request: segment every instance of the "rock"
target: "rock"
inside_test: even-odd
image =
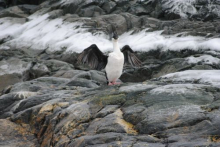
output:
[[[127,25],[126,17],[125,19],[122,15],[116,14],[113,14],[109,15],[105,15],[97,17],[95,19],[101,26],[105,26],[106,27],[109,22],[114,22],[114,24],[117,24],[117,28],[116,29],[118,33],[118,34],[122,34],[124,32],[128,30]]]
[[[18,7],[22,9],[26,14],[31,14],[36,10],[38,6],[36,5],[30,5],[27,4],[23,5],[19,5]]]
[[[96,71],[97,70],[92,70],[88,72],[85,72],[78,74],[75,76],[73,77],[76,78],[83,78],[96,81],[98,83],[101,85],[106,85],[107,81],[106,77],[104,72]]]
[[[4,9],[5,7],[6,9],[6,1],[4,0],[0,0],[0,8]]]
[[[73,69],[73,66],[72,65],[62,61],[51,59],[53,60],[46,60],[42,63],[46,65],[48,69],[52,72],[56,72],[60,70],[69,70]]]
[[[0,107],[0,118],[6,118],[12,115],[16,109],[19,105],[22,100],[27,98],[33,96],[37,95],[39,93],[34,92],[22,91],[21,92],[17,92],[8,94],[6,94],[0,97],[0,100],[2,103]]]
[[[74,65],[75,66],[77,62],[77,60],[78,54],[76,53],[66,53],[64,52],[60,58],[60,60]]]
[[[211,136],[219,133],[218,124],[219,126],[218,113],[209,110],[216,110],[219,99],[217,93],[218,88],[213,88],[208,85],[196,84],[168,84],[159,79],[152,80],[141,84],[126,84],[119,86],[104,86],[90,89],[77,89],[71,90],[63,89],[64,85],[67,87],[75,86],[77,82],[82,81],[82,83],[91,82],[90,80],[76,78],[71,80],[62,78],[48,78],[44,77],[22,83],[15,84],[8,93],[0,97],[2,111],[2,117],[9,117],[13,121],[20,124],[26,123],[31,125],[32,130],[37,137],[40,145],[49,146],[52,141],[54,146],[60,145],[79,146],[116,145],[119,140],[124,145],[129,145],[142,146],[144,143],[152,146],[165,146],[161,142],[167,141],[172,145],[183,144],[182,139],[187,140],[189,145],[202,144]],[[35,86],[44,84],[45,88],[40,89],[36,92],[31,92],[30,81]],[[57,87],[55,88],[48,86],[51,84]],[[195,143],[195,139],[200,141]],[[26,93],[22,91],[30,91]],[[184,131],[184,136],[181,135]],[[89,84],[85,84],[87,87]],[[20,91],[18,94],[16,91]],[[153,138],[150,134],[153,134]]]
[[[61,10],[57,9],[59,10],[54,10],[48,13],[50,16],[49,17],[50,19],[54,19],[62,16],[63,14],[63,10]]]
[[[8,120],[4,119],[0,119],[0,131],[1,137],[0,135],[1,146],[13,147],[16,146],[22,146],[31,147],[36,146],[36,147],[40,146],[36,138],[31,132],[29,127],[27,126],[29,125],[23,126],[21,126],[14,123]]]
[[[156,32],[169,41],[173,39],[187,39],[191,36],[197,36],[198,42],[211,39],[215,42],[219,35],[219,0],[206,1],[202,0],[191,1],[145,0],[101,0],[88,0],[66,1],[45,0],[37,1],[17,0],[7,1],[9,5],[19,5],[5,9],[4,0],[0,0],[1,14],[0,24],[1,28],[9,25],[10,32],[3,31],[0,35],[0,90],[2,90],[0,98],[0,144],[4,146],[52,146],[57,147],[68,146],[81,147],[131,146],[135,147],[150,146],[154,147],[177,146],[220,146],[220,130],[219,109],[220,111],[219,66],[220,54],[218,50],[212,50],[204,45],[200,51],[195,45],[195,50],[185,48],[179,51],[169,48],[169,42],[166,49],[160,46],[146,52],[135,52],[142,62],[142,67],[134,68],[126,64],[123,73],[120,78],[124,83],[120,85],[107,86],[104,70],[100,71],[92,70],[87,66],[78,65],[77,58],[79,54],[73,51],[79,51],[71,42],[67,42],[71,37],[72,29],[77,29],[77,33],[91,33],[90,35],[102,37],[102,35],[106,37],[112,32],[111,24],[116,25],[116,29],[121,38],[126,40],[126,32],[132,35],[141,34],[151,34]],[[63,24],[55,27],[55,32],[60,31],[59,50],[54,50],[55,44],[47,46],[48,42],[42,42],[46,46],[42,48],[41,35],[51,38],[52,34],[44,33],[39,35],[37,41],[23,42],[19,38],[24,37],[22,32],[36,30],[42,32],[43,26],[42,20],[53,24],[58,22]],[[63,31],[64,27],[69,28],[69,32]],[[151,46],[146,46],[147,51]],[[15,26],[19,28],[14,31]]]
[[[46,65],[38,63],[37,63],[34,65],[33,66],[30,71],[31,77],[33,79],[43,76],[51,74],[50,73],[50,72]]]
[[[79,16],[84,17],[94,17],[106,14],[104,12],[100,7],[96,6],[90,6],[88,7],[87,7],[83,9],[81,9],[78,13]]]
[[[5,74],[0,76],[0,88],[1,86],[0,91],[1,91],[6,87],[10,85],[13,85],[14,84],[22,81],[22,79],[21,75],[15,73],[13,74]]]
[[[197,4],[200,5],[204,5],[208,4],[208,1],[204,0],[197,0]]]
[[[12,92],[27,91],[36,92],[46,90],[44,91],[52,89],[53,90],[59,86],[69,81],[69,80],[65,78],[49,77],[41,77],[36,79],[35,79],[31,81],[21,82],[23,83],[18,83],[12,86],[11,91]]]
[[[117,105],[109,105],[107,106],[101,110],[101,111],[97,113],[96,118],[103,117],[104,117],[109,114],[114,112],[119,106]]]
[[[61,70],[57,72],[52,76],[57,77],[66,78],[70,79],[79,74],[84,73],[86,73],[84,71],[80,70],[66,70],[68,71],[64,70]]]
[[[76,78],[73,79],[69,82],[65,84],[68,86],[77,86],[82,87],[93,88],[97,88],[98,86],[96,83],[90,80],[88,80],[80,78],[74,79]]]
[[[7,1],[7,5],[10,6],[19,5],[28,4],[33,5],[37,5],[45,1],[46,0],[33,1],[35,0],[9,0],[11,1]]]
[[[156,8],[154,8],[154,12],[153,10],[152,13],[150,15],[155,18],[163,18],[164,12],[163,13],[163,8],[161,2],[157,0],[153,0],[155,1],[150,5]]]
[[[137,6],[131,7],[129,12],[131,13],[139,16],[149,14],[151,14],[149,13],[153,10],[146,9],[141,5],[135,5]]]
[[[0,50],[0,61],[7,60],[11,58],[19,58],[26,57],[26,53],[21,50],[11,49],[9,50]]]
[[[4,60],[0,61],[0,83],[1,87],[0,90],[2,90],[6,87],[10,85],[14,84],[18,82],[25,81],[29,79],[29,71],[31,67],[31,63],[26,62],[16,58],[9,58],[8,60]]]
[[[80,0],[78,1],[70,1],[63,3],[59,3],[58,6],[61,7],[62,7],[62,10],[63,8],[65,14],[68,13],[73,14],[78,12],[78,10],[79,12],[81,8],[84,8],[92,6],[101,4],[102,2],[103,1],[91,0],[93,1],[88,0],[84,1]]]
[[[214,19],[218,17],[218,15],[214,13],[208,13],[203,20],[205,22],[209,21],[213,21]]]
[[[15,7],[12,7],[5,9],[0,12],[0,18],[7,17],[13,17],[24,18],[28,17],[28,13],[27,15],[22,9],[17,6],[13,6]]]
[[[142,82],[146,80],[151,78],[152,72],[151,70],[146,67],[142,67],[144,68],[135,69],[125,72],[121,75],[120,80],[122,80],[124,82]]]
[[[101,8],[108,14],[115,10],[117,5],[114,1],[106,1],[108,2],[104,2],[103,6]]]
[[[218,0],[214,0],[213,3],[216,4],[220,5],[220,1]]]

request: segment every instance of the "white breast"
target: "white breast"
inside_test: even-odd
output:
[[[115,81],[121,76],[122,72],[124,63],[124,56],[122,52],[112,52],[114,53],[110,53],[108,58],[108,62],[105,69],[106,71],[107,77],[110,83],[111,82]]]

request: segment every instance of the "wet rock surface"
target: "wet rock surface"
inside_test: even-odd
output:
[[[193,50],[186,48],[179,51],[158,49],[142,52],[137,52],[137,55],[143,63],[140,68],[134,68],[129,65],[125,65],[121,79],[122,85],[108,86],[104,71],[96,71],[77,63],[78,53],[68,53],[64,45],[61,50],[54,52],[48,47],[35,46],[30,43],[26,46],[21,42],[17,43],[14,39],[17,34],[28,26],[23,26],[16,34],[8,33],[5,37],[0,36],[0,91],[2,91],[0,98],[0,146],[14,147],[19,146],[35,147],[39,146],[46,147],[105,147],[110,146],[119,147],[123,146],[140,147],[146,146],[155,147],[170,147],[182,146],[186,147],[199,146],[220,146],[220,85],[217,77],[207,82],[210,78],[202,79],[199,70],[216,71],[220,70],[220,51],[204,48],[200,50]],[[0,0],[0,16],[3,20],[1,24],[9,21],[18,27],[22,24],[31,22],[30,14],[48,16],[48,20],[55,21],[62,17],[62,23],[73,23],[78,22],[90,32],[95,35],[98,30],[105,34],[112,31],[109,23],[116,24],[119,35],[131,30],[135,33],[147,28],[146,32],[161,31],[163,35],[173,35],[177,37],[194,36],[209,38],[218,38],[220,30],[218,10],[220,4],[218,0],[210,0],[212,6],[206,1],[200,0],[194,1],[191,8],[199,13],[190,12],[182,17],[182,13],[171,13],[169,5],[165,1],[153,0],[138,1],[118,0],[109,0],[99,1],[95,0],[59,1],[27,1],[23,0],[9,1]],[[196,78],[182,78],[179,73],[190,70]],[[176,75],[170,76],[166,75],[176,72]],[[211,12],[208,6],[213,7]]]

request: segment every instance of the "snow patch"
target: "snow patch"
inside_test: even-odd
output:
[[[0,21],[0,33],[1,31],[0,36],[0,40],[1,40],[5,38],[7,38],[11,36],[15,36],[17,30],[19,30],[19,29],[22,25],[23,24],[15,23],[11,23],[11,21],[7,18],[1,18]]]
[[[48,19],[49,14],[46,14],[39,16],[35,14],[30,16],[29,17],[29,21],[23,24],[15,24],[12,22],[8,21],[4,22],[4,17],[0,19],[0,21],[5,23],[0,23],[0,32],[1,30],[0,38],[6,38],[9,34],[13,39],[4,44],[0,49],[5,49],[5,47],[11,45],[15,48],[29,48],[41,50],[46,49],[50,51],[58,51],[64,49],[68,52],[80,52],[92,44],[96,44],[103,52],[107,52],[112,50],[112,43],[109,39],[109,36],[101,32],[94,34],[88,32],[87,28],[83,28],[81,23],[75,23],[65,22],[62,18],[52,19],[54,20]],[[184,49],[188,49],[195,50],[201,49],[205,50],[208,49],[216,51],[220,51],[220,38],[212,38],[208,39],[203,37],[188,36],[182,37],[177,37],[177,35],[167,36],[160,34],[164,31],[147,32],[147,29],[145,29],[135,34],[131,31],[125,33],[119,36],[119,46],[122,47],[127,44],[131,46],[135,51],[148,51],[153,50],[160,49],[164,51],[168,50],[179,51]]]
[[[206,84],[210,84],[217,87],[220,87],[220,70],[186,70],[181,72],[171,73],[161,77],[163,79],[168,81],[183,82],[192,82],[196,81],[200,83]]]
[[[189,63],[194,63],[194,64],[199,62],[203,62],[207,64],[220,64],[220,59],[212,56],[210,55],[203,55],[199,57],[196,57],[193,56],[186,58],[186,61]]]
[[[29,97],[35,96],[39,93],[37,92],[23,91],[18,91],[20,92],[16,92],[14,97],[18,96],[20,98],[24,98],[25,99]]]

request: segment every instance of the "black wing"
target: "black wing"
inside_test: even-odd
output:
[[[136,67],[140,67],[142,63],[141,62],[137,57],[134,52],[130,47],[131,46],[126,45],[120,50],[122,51],[124,55],[125,63],[129,63],[134,67],[135,66]]]
[[[104,55],[94,43],[93,45],[92,45],[85,49],[84,50],[79,56],[77,60],[78,60],[78,63],[87,64],[93,69],[99,70],[104,69],[107,63],[107,60],[108,56]]]

